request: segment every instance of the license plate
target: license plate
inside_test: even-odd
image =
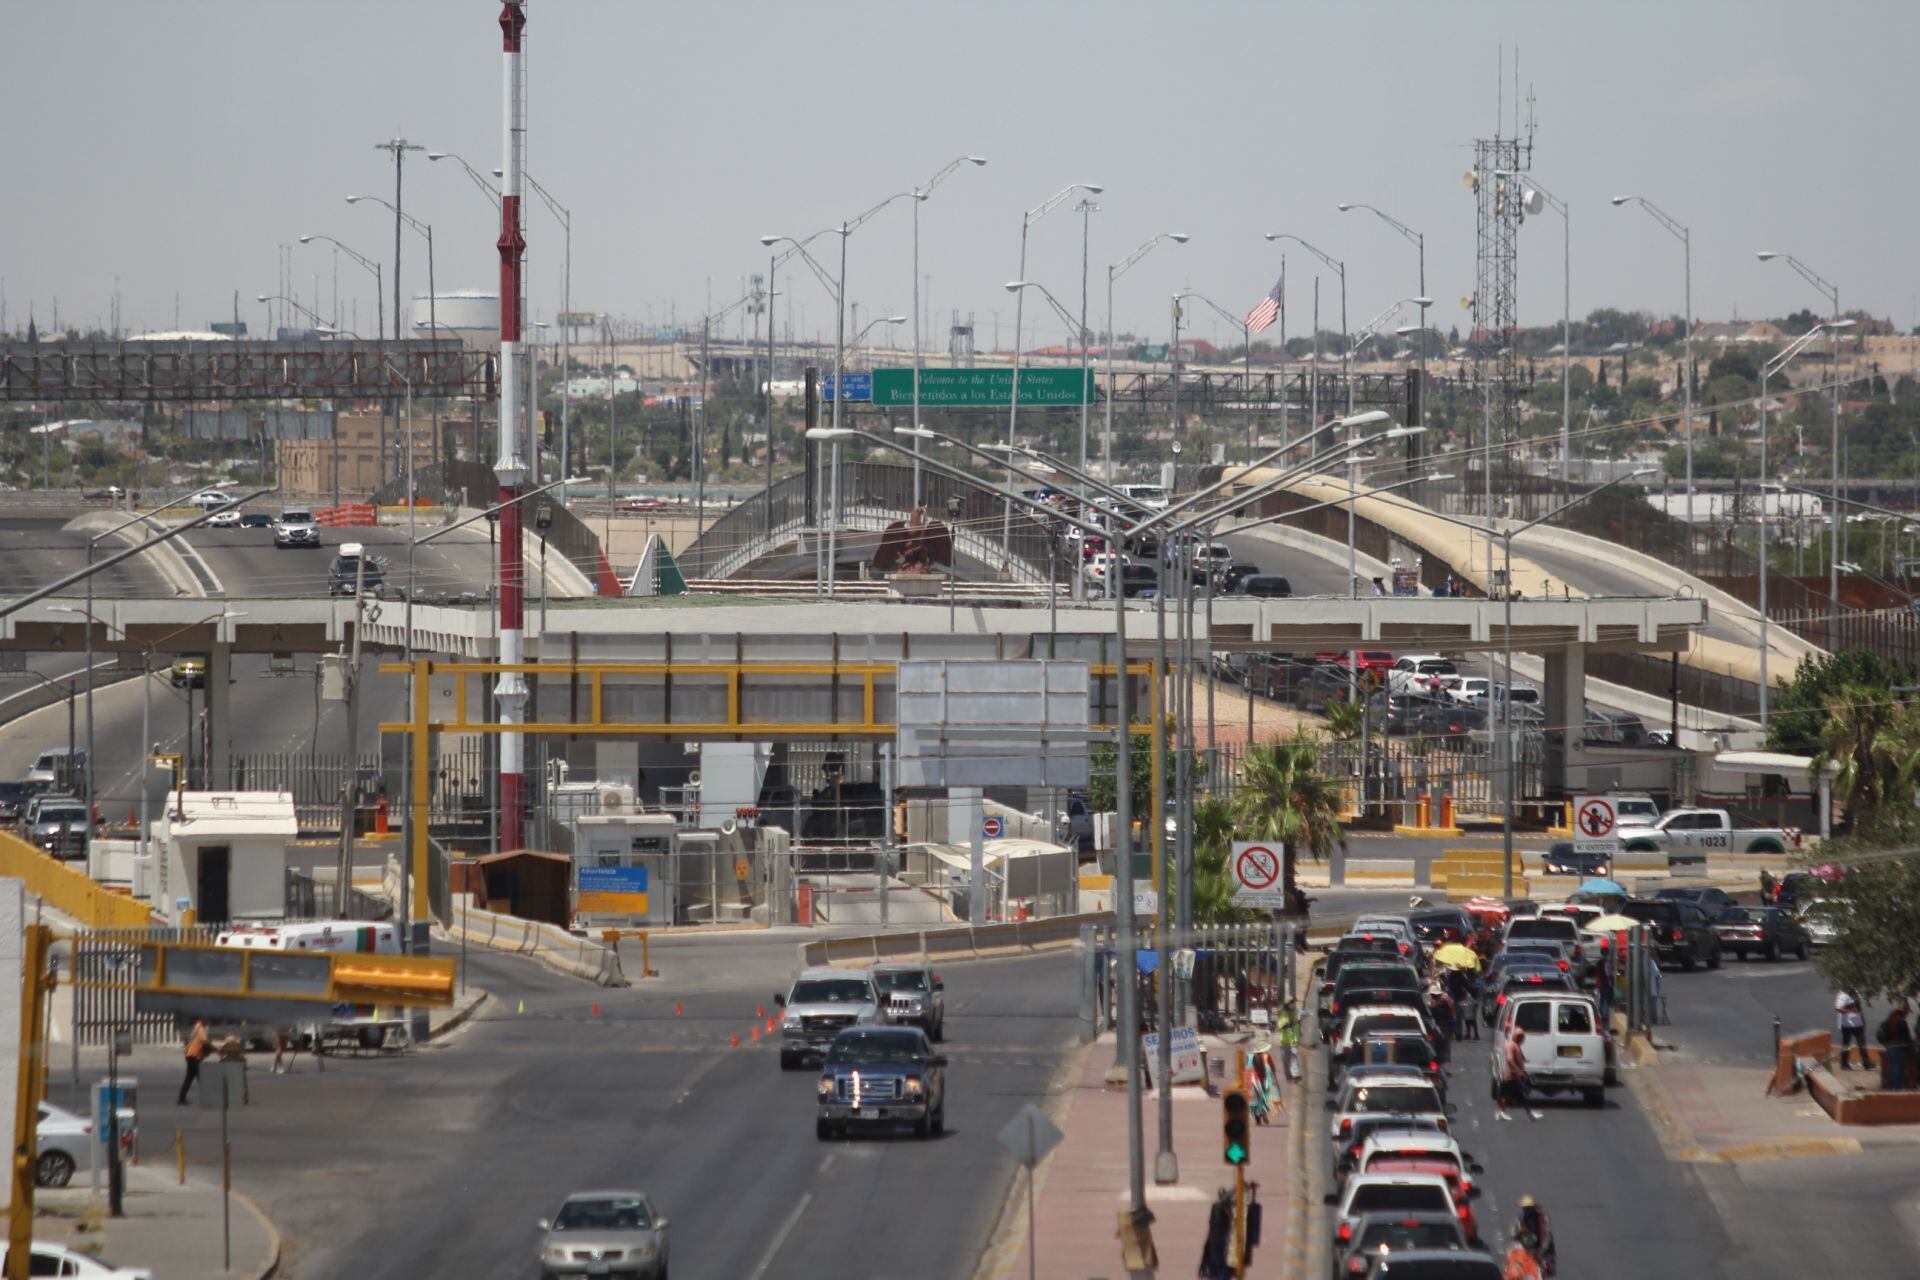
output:
[[[1562,1045],[1557,1048],[1558,1056],[1565,1058],[1579,1058],[1584,1056],[1582,1047],[1577,1045]]]
[[[878,1108],[865,1107],[856,1109],[856,1119],[872,1120],[881,1118],[883,1112]]]

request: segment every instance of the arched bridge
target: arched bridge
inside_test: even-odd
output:
[[[821,475],[806,471],[781,478],[770,488],[740,501],[676,558],[687,578],[781,578],[809,576],[812,571],[816,530],[823,535],[834,506]],[[956,574],[965,579],[994,579],[1003,575],[1019,583],[1045,583],[1064,549],[1038,520],[1016,508],[1012,514],[1010,538],[1003,541],[1004,505],[993,490],[975,482],[937,473],[929,468],[921,471],[921,496],[930,517],[947,525],[952,531]],[[914,469],[910,464],[842,459],[835,563],[850,577],[855,566],[871,559],[885,527],[908,516],[914,505]]]

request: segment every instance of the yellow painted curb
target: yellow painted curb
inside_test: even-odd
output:
[[[1859,1154],[1863,1148],[1857,1139],[1847,1138],[1793,1138],[1764,1140],[1703,1154],[1699,1158],[1707,1162],[1736,1163]]]
[[[1433,828],[1401,825],[1395,825],[1393,834],[1408,836],[1432,838],[1449,838],[1462,836],[1464,832],[1460,827]]]

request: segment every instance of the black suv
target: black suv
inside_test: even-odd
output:
[[[1658,961],[1677,964],[1684,970],[1690,970],[1703,961],[1710,969],[1719,969],[1722,961],[1722,942],[1707,913],[1692,902],[1663,899],[1632,899],[1621,905],[1621,914],[1646,923],[1656,948]]]

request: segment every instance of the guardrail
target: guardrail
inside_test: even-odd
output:
[[[1097,912],[979,926],[968,926],[822,939],[798,945],[798,956],[803,968],[857,962],[874,963],[890,959],[978,957],[984,953],[1016,949],[1031,950],[1079,943],[1083,925],[1113,925],[1113,912]]]
[[[147,907],[126,894],[105,888],[83,873],[74,870],[17,837],[0,833],[0,876],[19,877],[24,881],[27,892],[45,899],[49,905],[89,927],[144,928],[154,924],[153,914]]]

